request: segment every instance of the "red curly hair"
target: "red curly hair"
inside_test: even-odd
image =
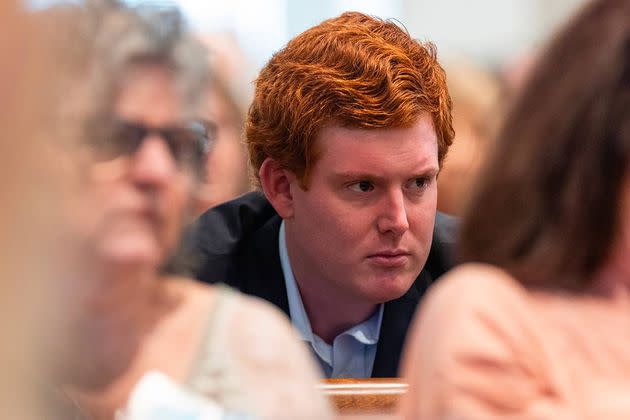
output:
[[[310,170],[317,160],[316,137],[323,126],[332,123],[358,128],[408,127],[414,124],[423,112],[428,112],[432,117],[438,140],[438,158],[441,165],[454,136],[451,113],[452,105],[447,89],[445,72],[438,62],[434,45],[413,40],[408,32],[394,23],[355,12],[347,12],[338,17],[327,20],[295,37],[266,64],[256,81],[255,97],[249,111],[246,126],[246,138],[251,163],[258,179],[258,172],[264,160],[269,157],[296,174],[303,187],[307,187]]]

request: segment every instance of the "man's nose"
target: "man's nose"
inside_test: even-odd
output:
[[[390,233],[395,236],[400,236],[409,229],[409,223],[406,205],[406,200],[403,191],[399,189],[388,191],[382,201],[380,216],[378,220],[378,228],[380,233],[385,234]]]
[[[154,187],[160,187],[164,185],[177,174],[177,165],[173,157],[165,140],[158,135],[150,134],[142,143],[132,157],[131,168],[131,176],[134,181],[142,185]]]

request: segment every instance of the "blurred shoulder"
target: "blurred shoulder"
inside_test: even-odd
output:
[[[446,369],[461,369],[461,354],[475,354],[487,359],[500,359],[507,358],[511,348],[530,348],[538,341],[540,323],[536,316],[535,307],[531,304],[529,294],[510,274],[498,268],[489,265],[475,264],[464,264],[444,275],[429,291],[418,312],[415,317],[410,338],[411,354],[416,353],[415,357],[424,360],[426,366],[434,364]]]
[[[486,329],[494,334],[515,330],[518,326],[531,325],[533,321],[532,316],[533,311],[528,291],[515,279],[509,274],[501,269],[489,265],[475,264],[464,264],[448,272],[436,284],[430,288],[426,297],[421,304],[419,312],[416,316],[416,324],[422,324],[440,335],[447,334],[448,330],[471,329]]]
[[[297,332],[293,328],[286,315],[266,301],[232,291],[232,310],[228,319],[225,340],[225,348],[238,368],[242,381],[246,383],[259,414],[265,418],[298,418],[309,412],[310,418],[326,419],[332,417],[332,410],[326,398],[315,391],[319,378],[317,366]]]
[[[287,339],[296,339],[298,335],[293,332],[289,318],[277,308],[268,302],[256,297],[247,295],[231,290],[235,302],[233,322],[239,324],[239,328],[242,334],[248,334],[264,336],[274,335]]]
[[[439,300],[445,302],[452,301],[460,306],[463,302],[471,305],[484,304],[491,301],[494,306],[498,299],[520,300],[526,298],[527,292],[514,277],[505,271],[494,266],[475,263],[470,263],[456,267],[447,273],[430,289],[429,298],[433,300]]]
[[[510,415],[514,413],[529,413],[532,404],[540,402],[540,378],[545,378],[550,365],[546,348],[545,320],[539,316],[528,291],[508,273],[493,266],[477,264],[465,264],[451,271],[440,279],[429,291],[416,316],[406,348],[402,371],[409,384],[409,396],[402,401],[401,410],[411,418],[502,418],[507,415],[511,418],[550,418],[546,416]]]

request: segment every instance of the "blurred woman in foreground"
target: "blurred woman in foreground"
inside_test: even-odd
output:
[[[63,206],[76,186],[76,161],[68,151],[67,145],[76,145],[68,135],[62,143],[55,111],[62,57],[55,54],[57,45],[19,1],[3,0],[0,4],[0,145],[0,305],[2,309],[0,320],[0,372],[0,405],[3,419],[32,419],[55,418],[57,405],[52,401],[58,393],[50,385],[50,368],[57,355],[53,340],[64,341],[58,320],[65,315],[60,310],[61,280],[67,277],[62,262],[74,252],[74,243],[65,242],[63,248],[58,245],[67,228]],[[58,158],[66,156],[65,162]]]
[[[630,189],[630,0],[599,0],[589,4],[553,42],[540,61],[505,124],[465,216],[461,233],[461,257],[471,262],[445,276],[431,292],[418,314],[406,353],[404,373],[411,387],[401,406],[403,417],[417,419],[455,418],[460,419],[613,419],[630,418]]]
[[[182,277],[164,274],[163,267],[176,250],[184,224],[190,220],[193,194],[199,178],[209,141],[203,123],[196,119],[196,110],[203,94],[206,74],[205,53],[184,31],[178,14],[160,9],[131,10],[113,1],[89,1],[85,7],[71,9],[72,21],[79,24],[77,39],[86,42],[85,60],[72,96],[94,164],[89,167],[90,180],[77,208],[77,221],[91,241],[84,260],[92,269],[89,286],[78,289],[74,307],[70,359],[64,381],[83,412],[94,418],[111,418],[117,410],[124,408],[134,386],[147,371],[158,370],[194,391],[211,398],[227,410],[267,418],[308,414],[317,418],[329,416],[327,403],[315,390],[316,376],[312,361],[284,318],[265,304],[220,287],[210,287]]]

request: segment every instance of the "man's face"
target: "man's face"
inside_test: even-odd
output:
[[[312,169],[308,190],[302,190],[297,179],[291,181],[293,208],[292,216],[285,219],[289,255],[298,283],[313,282],[308,284],[340,302],[381,303],[398,298],[407,291],[425,264],[431,244],[436,210],[438,161],[437,139],[430,116],[424,113],[415,124],[408,128],[368,129],[346,128],[336,125],[325,127],[316,139],[321,155]]]

